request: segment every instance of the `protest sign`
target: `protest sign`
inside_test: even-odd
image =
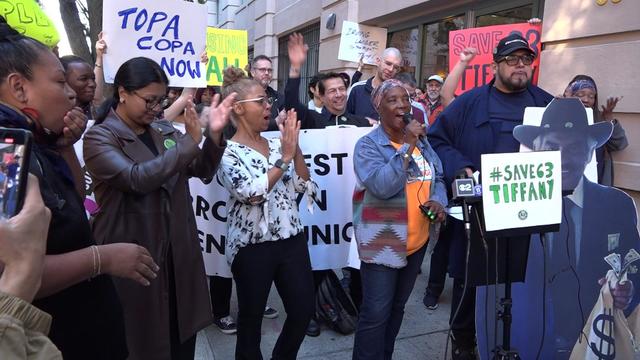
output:
[[[119,66],[131,58],[140,56],[149,58],[157,62],[169,77],[171,87],[204,87],[206,83],[206,66],[200,59],[206,45],[207,11],[206,5],[180,0],[166,0],[162,1],[146,0],[110,0],[104,2],[103,13],[103,36],[109,47],[104,59],[105,82],[112,83]]]
[[[313,270],[342,268],[346,266],[359,267],[356,247],[350,245],[354,242],[352,220],[352,196],[355,183],[352,154],[356,141],[372,129],[368,128],[337,128],[335,129],[305,130],[300,133],[300,146],[313,179],[318,184],[320,201],[314,205],[314,214],[307,212],[306,200],[303,195],[298,196],[300,214],[308,244]],[[201,246],[207,274],[228,277],[232,276],[225,257],[226,233],[226,203],[228,199],[228,193],[216,180],[206,186],[198,179],[191,179],[190,187]],[[279,132],[267,132],[262,135],[268,137],[280,137]],[[342,141],[335,141],[338,137]]]
[[[243,30],[232,30],[207,27],[207,37],[206,42],[208,61],[206,74],[207,84],[213,86],[218,86],[222,85],[223,75],[223,70],[229,66],[232,66],[244,69],[248,62],[248,38],[247,31]]]
[[[363,54],[364,55],[363,62],[367,64],[375,64],[376,57],[380,55],[386,46],[387,30],[388,29],[362,25],[348,21],[343,21],[342,30],[338,58],[340,60],[358,62]]]
[[[411,69],[410,72],[414,72],[418,62],[418,36],[419,38],[418,28],[409,30],[394,32],[390,37],[389,46],[397,48],[400,52],[402,56],[402,61],[401,66],[407,69]]]
[[[492,231],[557,224],[561,223],[562,197],[562,179],[560,151],[545,151],[539,152],[492,154],[482,154],[481,159],[482,193],[486,231]]]
[[[41,42],[51,48],[55,47],[58,43],[60,39],[59,35],[52,22],[40,7],[34,0],[10,0],[8,1],[0,1],[0,16],[4,17],[9,25],[18,32],[24,35],[35,39]]]
[[[536,53],[536,58],[532,65],[534,69],[532,83],[537,84],[539,69],[539,55],[541,51],[541,24],[533,25],[526,23],[516,24],[492,26],[451,31],[449,34],[449,70],[453,69],[459,58],[461,52],[468,47],[473,47],[478,50],[478,54],[467,66],[460,82],[456,90],[457,96],[470,89],[488,84],[493,77],[491,65],[493,61],[493,51],[500,40],[511,33],[518,33],[525,38]]]

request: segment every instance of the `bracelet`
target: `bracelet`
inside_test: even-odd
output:
[[[94,278],[99,275],[100,275],[101,271],[101,259],[99,251],[97,246],[96,245],[92,245],[91,247],[92,251],[93,265],[93,270],[91,276],[90,274],[90,279]]]
[[[102,64],[97,64],[97,62],[94,66],[98,68],[102,68]]]
[[[97,272],[95,276],[101,275],[101,257],[98,246],[94,245],[95,251],[97,255]]]

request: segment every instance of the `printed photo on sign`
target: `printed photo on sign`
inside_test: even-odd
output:
[[[575,114],[563,112],[559,114],[557,109],[552,112],[546,113],[544,107],[526,107],[524,115],[523,126],[517,131],[527,138],[521,141],[520,152],[532,151],[533,145],[533,140],[539,141],[538,148],[542,150],[547,150],[552,146],[551,141],[554,139],[548,139],[544,144],[542,137],[535,139],[543,130],[548,132],[551,126],[557,126],[563,130],[563,133],[574,133],[577,137],[588,136],[586,125],[593,125],[593,110],[590,108],[572,108],[577,111]],[[597,183],[597,162],[595,154],[595,149],[593,149],[590,160],[584,170],[584,175],[591,181]],[[572,186],[571,182],[565,182],[562,190],[572,190]],[[586,118],[586,122],[576,122],[582,118]],[[566,140],[570,137],[565,137],[561,134],[560,136]],[[574,123],[581,125],[579,129],[577,124],[574,129]],[[555,102],[561,99],[556,99],[551,102]],[[583,126],[580,124],[587,124]]]
[[[640,280],[635,262],[639,256],[640,240],[637,225],[636,208],[632,198],[619,189],[603,186],[585,176],[585,170],[596,149],[604,145],[611,135],[613,125],[606,121],[594,123],[590,122],[584,107],[578,98],[554,99],[544,111],[540,125],[519,125],[514,130],[514,137],[533,151],[561,151],[563,193],[561,205],[562,220],[558,232],[545,234],[544,238],[533,236],[530,242],[525,282],[512,287],[513,309],[512,346],[518,348],[521,358],[560,358],[581,359],[626,359],[629,352],[628,324],[638,324],[640,296],[632,289],[638,286]],[[484,289],[479,289],[476,300],[478,317],[484,314]],[[492,332],[485,341],[482,325],[478,333],[479,344],[494,341]],[[517,153],[521,156],[535,153]],[[481,353],[487,353],[487,349],[482,349]]]

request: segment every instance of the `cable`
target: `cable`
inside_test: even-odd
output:
[[[544,343],[546,332],[546,283],[547,279],[546,278],[547,274],[546,263],[546,247],[545,249],[546,233],[540,233],[540,240],[542,248],[543,254],[543,282],[542,297],[543,301],[542,306],[542,335],[538,350],[537,352],[536,359],[540,359],[540,355],[542,351]]]
[[[581,283],[579,278],[577,272],[573,266],[570,255],[569,241],[572,229],[570,228],[570,224],[568,220],[567,215],[565,211],[563,211],[563,220],[567,226],[567,234],[565,243],[566,247],[568,261],[569,263],[569,267],[575,278],[577,282],[577,300],[581,316],[580,332],[584,335],[587,340],[588,336],[584,333],[583,329],[586,321],[585,321],[583,308],[582,306],[580,293],[581,291]],[[576,259],[576,266],[577,264],[577,257]]]
[[[499,323],[498,316],[498,312],[500,312],[498,301],[499,297],[498,296],[497,285],[499,282],[499,265],[498,260],[499,256],[498,249],[498,239],[496,236],[495,241],[495,278],[496,290],[495,294],[494,305],[495,309],[494,309],[496,316],[494,316],[494,350],[497,350],[498,346],[498,321]],[[496,359],[498,354],[496,352]]]
[[[471,239],[467,237],[467,244],[465,264],[465,280],[463,286],[463,290],[460,301],[451,319],[450,324],[447,335],[447,339],[446,343],[444,356],[443,360],[447,360],[448,348],[453,324],[460,310],[466,294],[468,285],[469,261],[470,255]],[[463,209],[463,211],[468,211],[468,209]]]
[[[482,230],[481,221],[477,210],[473,211],[476,218],[481,239],[483,243],[484,252],[485,256],[485,281],[486,286],[484,300],[484,311],[485,319],[484,323],[485,329],[485,343],[487,354],[489,354],[489,343],[488,320],[488,310],[487,312],[488,304],[489,275],[489,265],[488,244],[485,238],[484,233]],[[497,282],[494,286],[494,293],[497,294]]]

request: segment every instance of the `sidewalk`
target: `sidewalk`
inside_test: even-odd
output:
[[[423,304],[422,299],[428,278],[429,264],[429,259],[425,258],[422,268],[422,274],[419,274],[413,291],[406,305],[404,318],[401,329],[396,341],[394,360],[404,360],[443,359],[450,308],[451,292],[451,282],[449,278],[438,308],[434,311],[427,310]],[[350,360],[353,343],[353,335],[344,336],[334,332],[323,326],[321,336],[314,338],[306,336],[298,355],[298,359],[309,360]],[[234,358],[235,340],[235,335],[224,335],[213,325],[198,334],[195,360],[229,360]],[[282,327],[285,316],[284,309],[275,288],[272,287],[268,304],[280,311],[280,316],[275,319],[264,319],[262,329],[262,350],[264,358],[268,359]],[[233,316],[236,316],[237,306],[234,289],[231,307]]]

